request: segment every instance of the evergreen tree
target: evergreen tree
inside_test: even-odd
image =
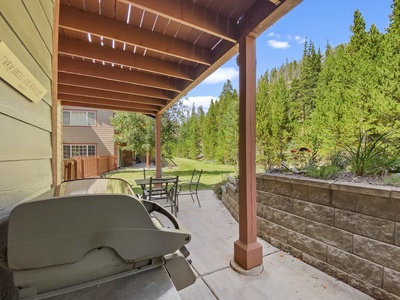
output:
[[[257,121],[256,125],[257,147],[257,160],[267,169],[280,164],[280,160],[282,160],[290,137],[289,106],[289,95],[285,80],[286,72],[291,69],[284,66],[279,70],[275,69],[271,70],[270,77],[268,81],[268,72],[258,80],[257,97],[257,109],[256,113]]]
[[[216,159],[223,163],[235,163],[237,160],[238,136],[238,94],[233,88],[231,82],[228,80],[224,85],[217,104],[218,108],[218,116],[219,125],[217,129],[216,151]]]
[[[162,151],[163,155],[168,156],[176,155],[178,140],[179,142],[179,135],[178,137],[180,126],[180,122],[184,114],[187,109],[184,105],[182,99],[181,101],[176,102],[173,106],[164,112],[162,116]]]
[[[197,158],[201,151],[200,145],[201,143],[201,136],[199,128],[200,128],[199,119],[195,109],[194,102],[193,104],[191,114],[191,115],[188,121],[188,128],[189,132],[188,140],[189,138],[188,151],[188,157],[192,159],[197,159]]]
[[[218,122],[217,117],[217,103],[216,105],[212,99],[210,105],[208,112],[205,117],[204,124],[203,148],[205,157],[209,159],[215,159],[215,154],[217,142]]]
[[[361,50],[366,43],[367,42],[367,38],[366,27],[365,21],[361,14],[362,13],[358,10],[357,9],[354,13],[353,24],[350,28],[352,35],[350,38],[350,42],[349,51],[353,52],[357,52]]]
[[[382,127],[385,127],[386,131],[391,131],[394,137],[398,141],[400,138],[400,85],[399,86],[400,78],[400,0],[393,0],[392,7],[392,12],[389,18],[390,22],[382,42],[382,49],[384,49],[382,62],[379,66],[379,85],[382,90],[381,101],[382,103],[381,110],[385,104],[386,111],[381,113]],[[399,143],[391,145],[393,151],[399,151]]]

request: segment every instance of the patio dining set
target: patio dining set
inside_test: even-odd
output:
[[[200,201],[198,195],[198,188],[203,170],[193,170],[190,181],[180,181],[179,176],[157,177],[154,170],[143,169],[143,179],[135,179],[136,184],[142,188],[142,198],[150,201],[154,201],[165,207],[170,208],[172,213],[177,217],[177,214],[179,210],[179,195],[190,195],[194,203],[196,197],[199,207],[201,207]]]

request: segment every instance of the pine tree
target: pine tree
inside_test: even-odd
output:
[[[357,52],[361,50],[367,41],[367,37],[365,20],[362,16],[360,11],[356,10],[354,13],[353,24],[350,28],[352,35],[350,38],[349,51],[352,52]]]
[[[191,114],[191,115],[188,121],[188,130],[189,134],[188,138],[189,142],[188,147],[188,157],[192,159],[197,159],[197,158],[201,151],[200,145],[201,141],[201,137],[199,127],[200,129],[199,122],[199,117],[196,112],[195,107],[193,102],[193,104]]]
[[[217,120],[217,104],[212,100],[211,100],[209,109],[205,117],[204,124],[203,148],[205,157],[209,159],[215,159],[215,154],[217,142],[218,123]]]
[[[218,107],[219,125],[217,132],[216,157],[221,163],[235,163],[237,159],[238,135],[238,94],[233,88],[230,80],[228,80],[224,85],[217,104]]]

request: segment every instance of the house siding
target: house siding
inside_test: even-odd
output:
[[[113,111],[109,110],[97,110],[89,108],[74,107],[64,106],[63,109],[68,110],[96,111],[96,126],[63,126],[63,144],[96,144],[96,155],[101,156],[107,156],[114,155],[114,140],[113,142],[114,129],[111,123],[110,119],[113,115]]]
[[[2,1],[1,5],[0,24],[1,39],[22,63],[45,88],[48,92],[44,98],[36,105],[0,78],[0,200],[0,221],[16,203],[30,199],[49,189],[52,183],[52,173],[51,164],[52,152],[51,137],[52,131],[51,120],[52,102],[51,98],[52,76],[52,32],[53,22],[52,18],[53,4],[51,0],[34,1],[26,0],[17,0],[13,1]]]

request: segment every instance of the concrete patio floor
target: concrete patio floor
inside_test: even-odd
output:
[[[259,276],[242,276],[230,268],[229,263],[233,256],[233,242],[238,239],[238,224],[225,207],[215,196],[212,191],[200,191],[199,195],[202,207],[198,207],[197,203],[193,203],[190,196],[179,196],[180,208],[178,217],[192,235],[192,240],[187,246],[191,254],[192,266],[198,278],[194,284],[179,292],[181,298],[185,300],[194,299],[264,299],[268,300],[299,299],[325,299],[374,299],[367,295],[336,279],[308,265],[287,253],[279,250],[261,239],[258,240],[263,246],[263,262],[264,270]]]

